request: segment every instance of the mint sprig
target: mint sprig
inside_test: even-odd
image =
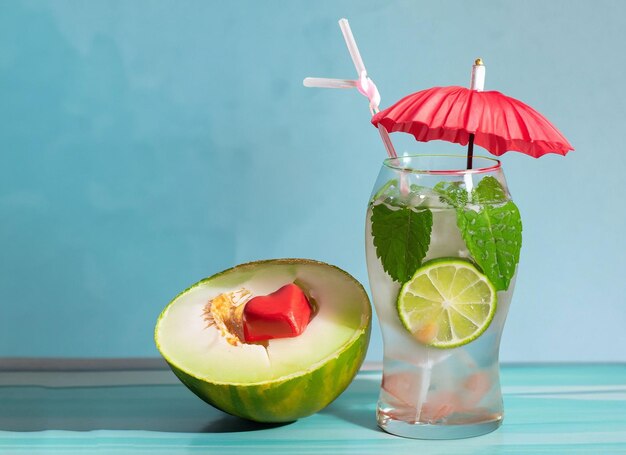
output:
[[[472,192],[470,202],[478,207],[478,211],[468,207],[457,207],[457,223],[465,243],[474,259],[483,271],[498,290],[507,290],[518,263],[522,241],[522,225],[520,213],[516,205],[509,200],[503,187],[494,177],[488,176],[483,178]]]
[[[456,208],[465,206],[469,199],[469,195],[463,183],[461,182],[447,182],[443,181],[436,184],[433,189],[437,193],[438,193],[442,202],[446,203]]]
[[[429,246],[433,219],[432,212],[426,208],[418,211],[405,207],[393,210],[384,204],[373,205],[371,218],[373,239],[377,254],[386,273],[395,281],[403,283],[409,280],[421,265]]]
[[[433,189],[439,194],[441,201],[456,209],[457,223],[463,239],[474,260],[498,290],[507,290],[519,260],[522,241],[522,226],[520,213],[516,205],[508,199],[508,195],[497,179],[486,175],[470,193],[463,182],[439,182]],[[432,212],[426,208],[420,209],[412,209],[396,203],[395,198],[391,197],[388,201],[393,207],[383,204],[374,205],[372,209],[372,232],[377,255],[380,259],[384,269],[396,282],[407,282],[421,265],[429,247],[433,219]],[[386,186],[385,193],[397,192],[397,182],[391,181]],[[421,188],[410,188],[415,192]]]
[[[522,226],[520,213],[517,207],[508,197],[504,189],[497,179],[491,176],[485,176],[470,193],[462,182],[439,182],[433,189],[440,195],[440,199],[457,210],[457,223],[465,243],[476,262],[498,290],[507,290],[519,260],[522,241]]]
[[[472,192],[471,202],[480,205],[485,204],[492,204],[503,203],[507,201],[507,196],[503,188],[497,179],[491,176],[485,176]]]

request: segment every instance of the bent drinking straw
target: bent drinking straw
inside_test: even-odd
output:
[[[366,69],[359,51],[355,40],[350,27],[348,20],[342,17],[338,22],[343,35],[345,41],[354,64],[358,75],[360,75],[364,72],[366,72]]]
[[[367,75],[367,72],[347,19],[341,18],[339,24],[347,47],[357,72],[357,80],[336,79],[328,78],[313,78],[309,77],[304,79],[303,85],[307,87],[332,88],[357,88],[370,102],[370,110],[373,115],[379,111],[380,96],[375,84]],[[398,158],[388,134],[387,130],[382,126],[378,128],[384,146],[390,158]]]
[[[320,88],[357,88],[357,81],[353,80],[344,79],[318,78],[308,77],[303,80],[303,84],[305,87]]]

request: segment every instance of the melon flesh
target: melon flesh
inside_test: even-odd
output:
[[[365,334],[368,339],[371,314],[368,297],[360,285],[356,286],[354,278],[339,269],[313,261],[295,262],[288,260],[277,260],[242,265],[201,282],[179,295],[164,311],[159,319],[155,334],[156,343],[165,359],[177,369],[199,380],[214,384],[243,385],[261,384],[289,379],[320,367]],[[244,288],[250,291],[253,296],[269,294],[284,285],[297,281],[308,288],[317,305],[317,312],[303,333],[296,337],[268,340],[266,345],[254,344],[230,345],[221,335],[215,326],[208,327],[203,317],[204,308],[208,301],[222,293]]]

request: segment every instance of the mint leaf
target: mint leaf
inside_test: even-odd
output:
[[[403,283],[409,280],[421,265],[429,246],[433,219],[431,210],[426,209],[415,211],[406,207],[394,210],[383,204],[373,205],[371,218],[372,226],[372,234],[377,256],[381,261],[384,270],[395,281]]]
[[[413,193],[422,193],[429,192],[430,190],[430,188],[425,186],[415,184],[411,184],[410,187],[410,192]]]
[[[471,202],[479,206],[479,211],[469,209],[457,206],[457,224],[464,240],[472,256],[498,290],[507,290],[519,260],[522,241],[522,226],[520,213],[516,205],[508,199],[508,195],[497,179],[491,176],[483,178],[472,192],[471,197]]]
[[[522,239],[521,233],[522,229],[521,219],[518,208],[513,202],[508,200],[508,195],[497,179],[491,176],[485,176],[469,195],[463,182],[439,182],[433,189],[439,194],[442,201],[457,209],[457,224],[464,240],[473,258],[492,282],[497,290],[504,290],[508,288],[518,262]],[[479,212],[466,207],[469,203],[479,206]]]
[[[466,205],[468,201],[468,193],[463,183],[461,182],[447,182],[443,181],[436,184],[433,188],[434,191],[440,195],[441,201],[455,207],[462,207]]]
[[[507,201],[507,195],[498,180],[490,175],[483,178],[472,192],[472,202],[480,205],[485,204],[492,204],[503,203]]]
[[[522,227],[521,218],[518,208],[513,202],[509,201],[502,205],[483,205],[478,212],[468,209],[457,209],[457,223],[463,238],[473,258],[498,290],[504,290],[508,288],[518,262],[522,241]],[[486,195],[477,195],[481,198]]]
[[[372,196],[371,201],[376,201],[379,199],[383,198],[383,196],[388,197],[392,195],[398,195],[398,183],[396,179],[391,179],[381,186],[381,188]]]

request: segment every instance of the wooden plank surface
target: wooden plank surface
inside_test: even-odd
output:
[[[315,415],[287,425],[262,425],[244,421],[224,414],[203,403],[178,382],[168,370],[158,369],[63,371],[0,371],[0,454],[25,453],[66,454],[116,453],[133,454],[162,453],[173,454],[198,453],[239,454],[243,453],[300,454],[327,453],[332,454],[499,454],[508,453],[589,454],[626,453],[626,364],[566,364],[562,365],[506,365],[501,368],[505,407],[504,425],[494,433],[471,439],[444,441],[409,440],[389,435],[377,429],[374,412],[381,376],[380,370],[362,371],[344,394],[326,409]]]

